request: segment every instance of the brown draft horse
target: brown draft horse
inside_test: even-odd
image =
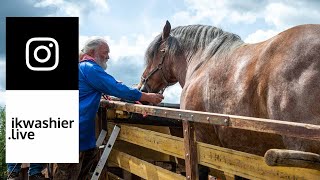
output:
[[[139,85],[143,91],[158,92],[173,84],[178,82],[183,88],[180,101],[181,109],[193,110],[254,117],[313,124],[320,125],[320,25],[302,25],[291,28],[265,41],[254,44],[244,43],[239,36],[211,26],[197,25],[180,26],[171,30],[171,24],[167,21],[162,33],[157,36],[149,46],[146,52],[146,68],[143,73],[142,80]],[[228,128],[221,126],[210,126],[198,123],[195,127],[197,140],[207,143],[263,156],[268,149],[288,149],[297,151],[285,151],[284,158],[281,153],[275,158],[286,159],[293,152],[293,159],[298,157],[296,165],[289,162],[288,166],[307,167],[319,169],[320,165],[320,142],[285,136]],[[269,157],[275,155],[269,152]]]

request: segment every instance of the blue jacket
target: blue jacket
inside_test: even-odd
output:
[[[99,107],[99,103],[101,98],[102,93],[113,96],[128,100],[135,101],[140,100],[142,94],[139,90],[128,87],[125,85],[116,81],[112,76],[107,73],[96,63],[92,61],[86,60],[79,63],[79,127],[79,139],[80,151],[84,151],[95,147],[96,140],[95,135],[95,117]]]

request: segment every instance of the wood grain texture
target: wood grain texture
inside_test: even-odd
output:
[[[280,167],[271,167],[266,164],[263,157],[233,150],[197,142],[198,160],[199,164],[226,172],[227,173],[251,179],[318,179],[320,176],[320,171],[302,168]],[[122,140],[148,148],[184,159],[185,154],[184,149],[183,138],[174,137],[169,135],[124,125],[121,125],[121,130],[118,138]],[[114,125],[110,124],[110,129]]]

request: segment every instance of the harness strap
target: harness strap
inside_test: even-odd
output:
[[[141,78],[143,83],[142,87],[145,87],[149,93],[150,91],[151,93],[151,89],[147,83],[147,82],[151,76],[157,72],[159,70],[161,70],[161,77],[162,79],[165,83],[166,84],[164,88],[160,90],[159,94],[163,94],[163,93],[167,87],[172,85],[175,83],[169,83],[165,76],[164,75],[163,68],[163,64],[165,57],[165,51],[164,49],[160,51],[164,53],[163,54],[161,58],[161,60],[157,67],[152,70],[148,75],[146,78],[142,77]]]

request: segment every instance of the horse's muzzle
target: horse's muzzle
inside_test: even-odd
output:
[[[140,89],[140,91],[148,93],[148,89],[146,85],[144,84],[143,84]]]

